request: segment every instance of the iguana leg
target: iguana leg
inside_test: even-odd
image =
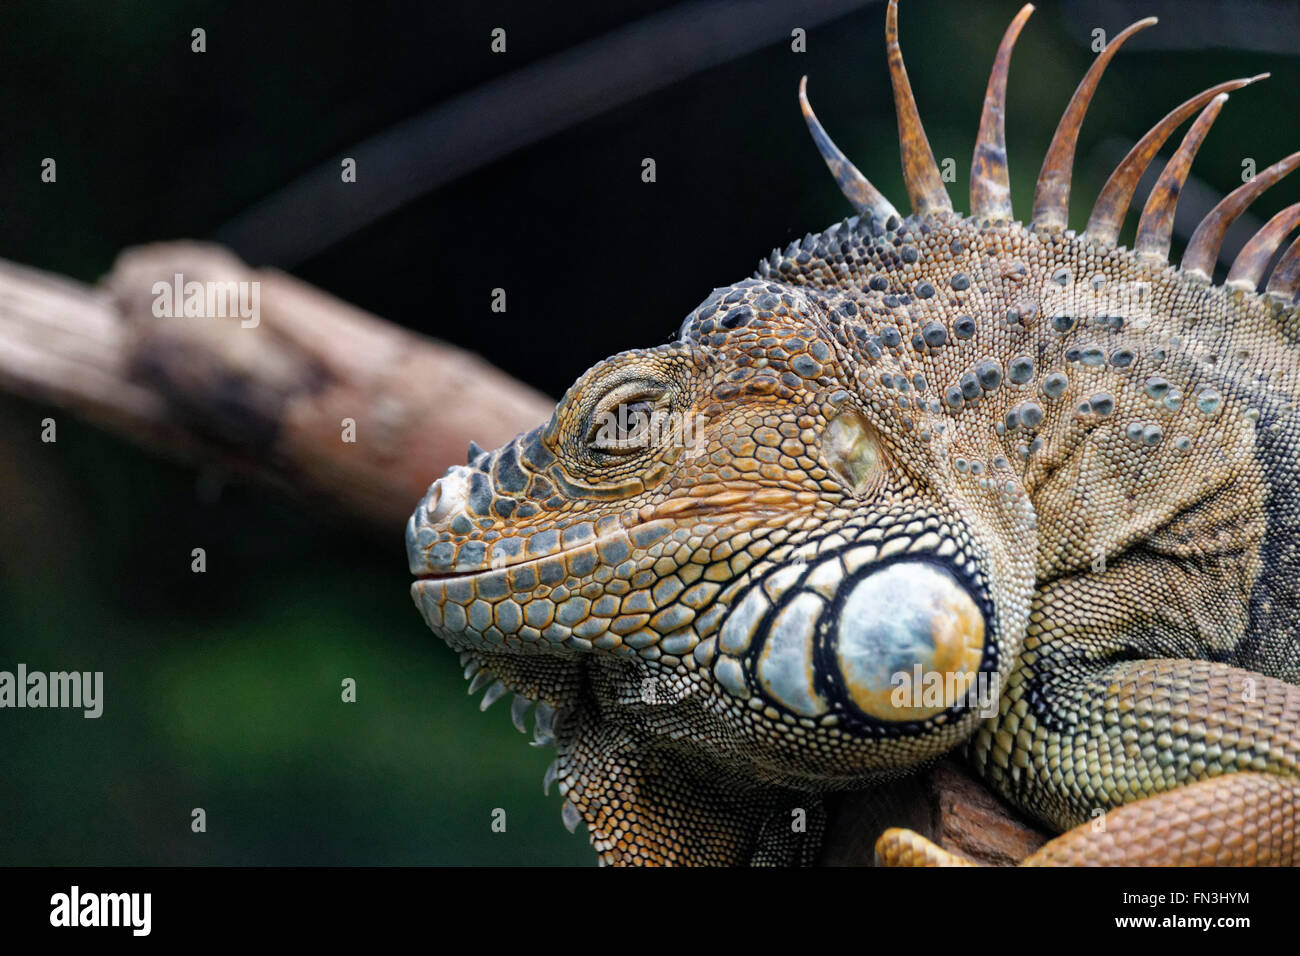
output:
[[[1025,859],[1021,866],[1292,866],[1300,864],[1300,780],[1268,773],[1242,772],[1212,778],[1128,804],[1062,834]],[[941,848],[913,831],[890,829],[876,843],[877,864],[891,866],[968,866],[976,864]]]
[[[1085,823],[1051,841],[1022,862],[1022,866],[1292,866],[1300,863],[1300,779],[1264,773],[1244,772],[1215,777],[1120,807],[1094,823]]]
[[[981,727],[969,746],[976,770],[1012,803],[1067,832],[1030,858],[1044,862],[1238,862],[1291,860],[1297,851],[1296,814],[1300,812],[1300,687],[1227,665],[1198,660],[1132,660],[1109,663],[1058,657],[1040,675],[1031,657],[1010,678],[999,716]],[[883,862],[941,861],[934,851],[895,833],[878,848]],[[1104,812],[1105,832],[1094,832],[1092,821]]]
[[[1248,671],[1209,661],[1174,659],[1092,661],[1059,655],[1039,674],[1034,659],[1024,660],[1008,681],[1001,704],[1001,714],[979,727],[968,748],[975,770],[1018,808],[1064,831],[1128,803],[1226,774],[1251,770],[1300,779],[1300,687]]]

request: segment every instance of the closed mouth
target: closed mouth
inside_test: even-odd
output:
[[[599,555],[599,544],[610,539],[593,539],[581,545],[518,561],[464,571],[432,572],[423,572],[412,575],[418,581],[440,582],[461,579],[471,579],[494,573],[504,573],[509,571],[556,561],[564,562],[567,557],[594,548]]]
[[[421,573],[413,575],[416,581],[440,581],[474,577],[497,570],[507,570],[506,565],[501,568],[491,568],[471,571],[439,573]],[[520,565],[513,565],[509,567],[516,567]]]
[[[558,565],[565,569],[565,576],[584,577],[600,565],[617,566],[666,537],[678,523],[667,520],[643,522],[631,528],[619,527],[605,529],[601,536],[592,535],[590,522],[586,524],[586,532],[556,534],[553,530],[550,545],[558,549],[529,555],[524,548],[497,549],[491,542],[478,542],[477,566],[456,568],[458,552],[463,557],[464,547],[477,543],[469,539],[451,543],[449,552],[446,545],[436,545],[445,552],[437,562],[428,561],[429,547],[419,548],[412,541],[412,532],[408,529],[408,555],[412,577],[419,582],[448,583],[462,579],[471,580],[482,576],[534,570],[544,577],[552,573],[553,566]]]

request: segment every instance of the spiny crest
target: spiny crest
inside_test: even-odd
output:
[[[1226,81],[1197,94],[1175,108],[1138,141],[1107,180],[1090,215],[1085,236],[1100,245],[1114,247],[1139,179],[1174,130],[1194,114],[1198,115],[1159,178],[1141,212],[1134,251],[1142,261],[1157,265],[1168,262],[1176,204],[1195,155],[1231,92],[1269,76],[1265,74]],[[1013,219],[1005,138],[1005,111],[1007,79],[1012,49],[1034,6],[1026,3],[1009,25],[997,50],[986,92],[972,161],[970,195],[972,220],[1005,223]],[[1067,228],[1073,162],[1080,128],[1104,70],[1127,39],[1158,21],[1152,16],[1133,23],[1108,42],[1077,87],[1057,127],[1036,182],[1031,226],[1040,233],[1060,233]],[[951,213],[953,209],[920,119],[898,42],[898,0],[889,0],[886,21],[886,50],[898,121],[903,173],[913,215],[922,217]],[[1300,165],[1300,151],[1267,168],[1221,201],[1197,227],[1181,262],[1181,270],[1193,278],[1209,283],[1226,231],[1260,193]],[[895,230],[900,220],[896,208],[845,156],[824,131],[808,102],[805,76],[800,84],[798,101],[817,147],[841,189],[862,218],[875,229]],[[1255,292],[1278,248],[1300,223],[1299,203],[1275,215],[1241,250],[1228,273],[1227,287]],[[1300,290],[1300,242],[1299,238],[1280,259],[1264,292],[1272,298],[1288,305]]]

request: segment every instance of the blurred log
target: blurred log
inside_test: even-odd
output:
[[[75,413],[154,451],[231,474],[394,535],[430,482],[463,457],[470,438],[491,448],[548,418],[554,402],[471,354],[385,322],[279,271],[252,269],[218,246],[169,242],[126,251],[97,288],[0,260],[0,389]],[[870,865],[874,840],[886,826],[909,826],[943,846],[985,863],[1005,865],[1020,860],[1048,837],[1019,819],[954,761],[912,778],[868,791],[832,795],[824,864]],[[155,283],[172,284],[179,273],[185,282],[258,282],[260,309],[256,326],[244,328],[240,318],[155,317]],[[355,421],[356,442],[344,442],[344,418]]]
[[[555,403],[474,355],[385,322],[279,271],[251,269],[219,246],[169,242],[126,251],[97,288],[0,261],[0,389],[69,410],[151,449],[272,487],[304,503],[391,529],[399,529],[430,482],[463,458],[471,438],[491,448],[547,419]],[[155,283],[172,285],[178,273],[186,283],[258,282],[259,319],[154,316]],[[344,419],[355,421],[355,442],[344,441]]]

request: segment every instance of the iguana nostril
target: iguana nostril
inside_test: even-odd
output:
[[[426,514],[432,519],[434,515],[438,513],[439,504],[441,499],[442,489],[441,479],[432,485],[427,494],[425,501]]]
[[[986,629],[983,614],[971,595],[949,572],[928,562],[894,563],[860,580],[849,594],[840,615],[835,656],[849,698],[859,710],[882,721],[924,720],[960,703],[973,684],[983,657]]]
[[[457,512],[464,510],[468,502],[468,482],[466,476],[469,470],[463,466],[454,466],[447,474],[432,485],[425,498],[424,509],[428,523],[433,524],[441,523]]]

